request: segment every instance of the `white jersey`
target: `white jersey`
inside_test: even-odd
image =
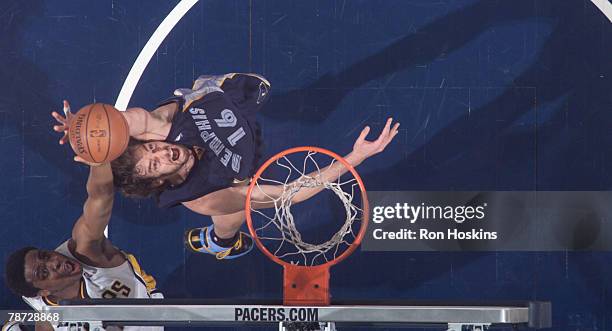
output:
[[[80,298],[106,299],[125,298],[163,298],[163,295],[155,290],[156,283],[153,277],[144,273],[133,255],[125,253],[126,261],[119,266],[111,268],[102,268],[90,266],[77,259],[70,251],[68,247],[68,241],[66,241],[55,250],[66,256],[79,261],[82,266],[82,274],[80,290]],[[51,306],[59,304],[41,296],[32,298],[23,297],[24,301],[34,309],[39,311],[45,306]],[[58,325],[54,325],[54,329],[58,331],[66,331],[85,330],[74,323],[70,325],[65,323]],[[122,328],[125,331],[161,331],[164,327],[147,327],[127,326]],[[101,327],[101,323],[96,322],[95,328],[91,322],[87,329],[104,331],[105,329]]]

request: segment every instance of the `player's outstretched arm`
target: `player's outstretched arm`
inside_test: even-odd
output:
[[[243,210],[248,188],[243,186],[229,188],[211,193],[202,197],[182,204],[188,208],[198,213],[206,215],[221,215],[233,213]],[[356,167],[370,157],[383,151],[398,133],[399,123],[394,123],[389,117],[383,130],[377,139],[373,141],[365,140],[371,129],[367,126],[364,128],[353,146],[353,151],[344,157],[352,167]],[[274,203],[271,198],[280,197],[284,189],[283,185],[260,185],[251,192],[252,207],[257,209],[274,207]],[[305,175],[320,182],[333,182],[349,170],[340,162],[335,163],[321,170]],[[293,203],[298,203],[306,200],[320,192],[324,186],[310,187],[301,187],[293,199]],[[297,185],[297,180],[287,184],[290,185]]]
[[[110,164],[106,163],[98,166],[90,166],[90,172],[86,187],[88,195],[83,207],[83,213],[79,218],[73,228],[72,235],[73,240],[76,241],[79,250],[99,247],[101,242],[105,240],[104,231],[109,222],[112,210],[114,196],[113,177]],[[79,157],[75,157],[75,160],[83,162]]]
[[[126,120],[129,130],[129,135],[134,138],[141,140],[164,140],[167,136],[170,130],[172,119],[178,108],[175,102],[159,107],[151,112],[139,107],[130,108],[121,113]],[[57,132],[64,134],[59,141],[60,144],[65,144],[68,140],[68,128],[73,115],[68,101],[64,100],[63,107],[64,117],[55,111],[51,113],[52,117],[59,123],[52,128]]]
[[[377,139],[373,141],[366,140],[371,128],[367,125],[362,131],[354,144],[352,152],[343,157],[352,167],[356,167],[370,157],[383,151],[398,133],[399,123],[393,124],[392,118],[388,118],[386,123],[381,133]],[[269,197],[280,197],[284,189],[282,185],[259,185],[257,189],[254,189],[251,195],[252,208],[269,208],[274,206]],[[349,170],[340,162],[334,162],[333,164],[321,170],[310,173],[305,176],[312,178],[318,182],[333,182]],[[321,184],[313,187],[306,187],[300,186],[299,190],[295,195],[293,199],[293,203],[298,203],[306,200],[317,194],[324,188]],[[289,183],[289,186],[294,185],[299,185],[297,180]]]

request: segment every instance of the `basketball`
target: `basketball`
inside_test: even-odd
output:
[[[70,144],[75,153],[88,162],[100,163],[109,162],[120,156],[126,150],[129,140],[129,132],[127,122],[121,113],[111,105],[99,103],[95,103],[86,106],[80,109],[71,119],[68,133]]]

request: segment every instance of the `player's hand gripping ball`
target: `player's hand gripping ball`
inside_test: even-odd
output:
[[[71,114],[68,102],[64,101],[64,108],[65,118],[55,112],[52,114],[55,119],[63,125],[58,125],[54,127],[55,131],[66,133],[60,141],[60,145],[64,143],[68,137],[71,146],[78,157],[85,161],[92,163],[104,163],[109,162],[117,158],[126,150],[129,140],[129,132],[127,122],[121,113],[111,105],[99,103],[91,104],[83,107],[75,114]]]

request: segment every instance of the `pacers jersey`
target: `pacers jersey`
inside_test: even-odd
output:
[[[100,268],[87,265],[80,261],[82,266],[82,275],[79,296],[81,298],[109,299],[132,298],[162,298],[163,296],[155,290],[156,283],[153,277],[144,273],[133,255],[124,253],[126,258],[125,262],[119,266],[111,268]],[[41,296],[32,298],[23,297],[24,301],[34,309],[39,311],[45,306],[54,306],[59,304]],[[63,323],[58,325],[54,325],[54,329],[63,331],[74,330],[93,330],[92,325],[84,326],[85,323]],[[152,331],[163,330],[163,327],[145,327],[127,326],[122,329],[128,331]],[[64,255],[73,259],[78,260],[70,251],[68,247],[68,241],[66,241],[55,250]]]
[[[196,161],[184,182],[177,186],[166,189],[157,196],[159,207],[171,207],[186,201],[193,200],[215,191],[230,187],[234,183],[250,179],[256,170],[261,152],[261,138],[255,115],[269,98],[270,85],[263,77],[252,74],[226,74],[228,75],[201,77],[196,80],[193,89],[180,89],[175,92],[176,97],[166,102],[177,102],[180,110],[174,115],[170,131],[165,142],[183,145],[190,149],[199,148],[203,153],[202,157]]]

